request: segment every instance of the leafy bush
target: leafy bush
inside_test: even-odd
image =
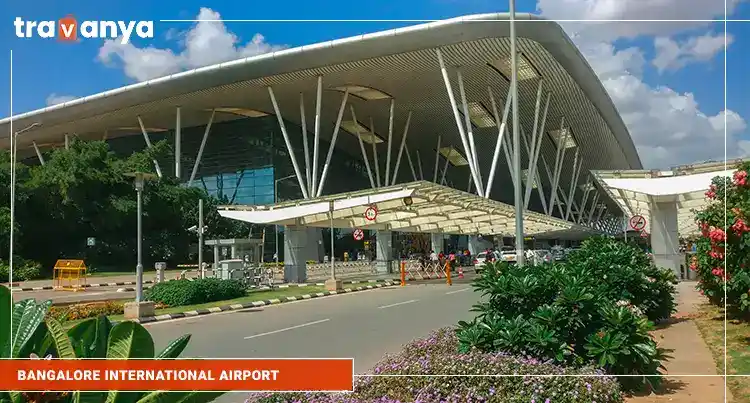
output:
[[[14,260],[13,282],[33,280],[41,277],[42,267],[39,263],[29,260],[24,259],[16,256]],[[9,282],[10,273],[9,262],[5,261],[0,261],[0,282]]]
[[[474,281],[474,287],[487,298],[472,309],[480,314],[472,321],[459,323],[459,338],[462,352],[467,352],[476,349],[487,352],[501,351],[506,353],[528,355],[569,365],[595,364],[614,375],[658,375],[662,361],[668,358],[666,350],[660,349],[649,334],[653,327],[644,314],[658,319],[670,315],[674,309],[674,274],[652,267],[643,252],[610,239],[591,239],[564,264],[529,265],[510,269],[506,263],[490,263],[486,265],[483,276]],[[622,377],[621,382],[628,389],[656,385],[660,377]]]
[[[738,166],[732,178],[724,177],[715,177],[706,195],[710,202],[706,208],[695,215],[701,234],[697,244],[697,252],[694,256],[689,268],[698,272],[699,281],[698,288],[716,305],[723,306],[725,302],[732,309],[737,310],[746,315],[750,313],[750,219],[750,184],[747,174],[750,169],[750,162],[744,162]]]
[[[169,281],[157,284],[146,291],[144,296],[146,300],[165,304],[172,307],[199,304],[238,298],[246,295],[246,291],[242,282],[237,280],[224,280],[212,278],[190,280],[186,279]]]
[[[246,402],[259,403],[295,402],[306,403],[329,403],[422,402],[426,403],[449,402],[483,402],[524,403],[533,402],[576,403],[585,401],[602,403],[623,401],[618,384],[613,377],[603,376],[602,372],[591,367],[577,369],[565,368],[546,362],[499,353],[486,353],[475,350],[465,353],[457,352],[459,342],[454,329],[446,328],[437,331],[426,338],[413,341],[404,347],[400,353],[385,357],[374,369],[375,375],[412,375],[408,376],[395,376],[359,377],[355,380],[353,393],[337,394],[303,393],[285,394],[277,393],[252,394]],[[486,375],[511,375],[526,374],[531,376],[502,376],[494,377]],[[456,375],[468,375],[463,377],[442,377],[433,375]],[[548,375],[576,375],[572,376],[552,376]],[[543,375],[536,377],[530,375]]]
[[[49,315],[50,301],[38,302],[32,298],[15,303],[11,311],[11,296],[8,288],[0,286],[0,318],[13,318],[13,328],[9,321],[0,321],[0,358],[29,358],[50,357],[68,359],[136,359],[140,358],[173,359],[178,357],[186,347],[190,339],[190,335],[185,335],[173,341],[159,354],[155,354],[154,343],[150,333],[142,325],[130,321],[113,324],[105,315],[81,322],[66,332],[61,323]],[[195,403],[210,402],[224,392],[122,392],[118,391],[98,392],[12,392],[0,391],[0,402],[54,402],[59,403],[121,401],[140,403],[152,403],[157,401],[165,403],[189,401]]]

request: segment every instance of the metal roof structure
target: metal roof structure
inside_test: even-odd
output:
[[[679,235],[685,237],[698,234],[699,229],[695,222],[695,211],[703,209],[709,202],[705,194],[716,176],[731,177],[736,170],[731,168],[743,160],[736,160],[719,163],[703,163],[676,167],[670,170],[596,171],[591,172],[597,181],[610,196],[614,200],[619,204],[622,211],[629,217],[640,215],[646,219],[646,232],[651,233],[651,202],[676,202],[678,210],[678,229]]]
[[[269,115],[303,126],[324,140],[336,142],[336,148],[355,156],[366,153],[355,132],[375,143],[405,149],[414,180],[432,177],[437,182],[441,152],[445,158],[446,183],[466,183],[465,159],[476,159],[478,178],[494,177],[484,197],[505,201],[512,198],[508,148],[504,148],[506,159],[498,158],[506,113],[500,124],[501,107],[508,104],[510,47],[508,13],[496,13],[467,16],[288,49],[222,63],[146,81],[0,120],[0,130],[9,131],[10,120],[18,128],[41,124],[17,137],[20,156],[31,156],[36,150],[63,145],[70,134],[86,140],[141,134],[148,140],[147,132],[205,125],[215,122]],[[643,168],[632,140],[608,94],[585,59],[558,24],[530,14],[516,14],[519,59],[519,123],[523,139],[522,158],[526,176],[533,175],[528,184],[537,191],[526,191],[526,207],[581,224],[597,210],[601,219],[605,210],[614,211],[619,205],[592,186],[589,170],[622,170]],[[471,115],[472,157],[459,149],[463,135],[459,115]],[[383,157],[372,169],[388,172],[390,167]],[[320,118],[316,120],[316,92],[320,100]],[[425,165],[414,169],[412,159],[421,159]],[[1,138],[0,148],[9,148],[9,138]],[[464,108],[455,105],[458,91]],[[384,134],[394,127],[392,140]],[[307,189],[310,197],[318,196],[314,189]],[[400,180],[410,176],[404,168]],[[339,124],[345,134],[337,137]],[[385,187],[397,181],[385,180]]]
[[[486,234],[514,236],[514,210],[512,206],[473,194],[425,181],[419,181],[369,190],[318,197],[312,199],[286,202],[264,206],[219,206],[220,216],[257,224],[294,225],[325,228],[331,227],[331,211],[335,228],[356,228],[374,230],[455,234]],[[564,236],[578,237],[597,233],[591,228],[531,211],[526,211],[524,228],[525,236],[557,237]],[[371,208],[377,210],[377,214],[372,220],[364,213]]]

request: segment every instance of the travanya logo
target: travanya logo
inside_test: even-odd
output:
[[[133,33],[141,38],[153,38],[153,21],[83,21],[79,24],[75,17],[69,15],[57,21],[26,21],[17,16],[14,22],[16,36],[20,38],[30,38],[36,36],[47,39],[56,37],[61,41],[76,41],[79,35],[84,38],[98,38],[102,39],[109,38],[114,39],[119,38],[122,44],[128,43]]]

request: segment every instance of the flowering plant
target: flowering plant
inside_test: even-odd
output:
[[[701,235],[697,241],[696,254],[691,258],[689,267],[698,273],[699,280],[698,288],[713,304],[722,305],[726,302],[732,309],[736,309],[746,314],[750,313],[750,271],[748,267],[750,263],[750,182],[748,178],[750,163],[746,162],[738,166],[732,177],[715,177],[705,195],[709,202],[704,209],[696,213],[696,222]]]

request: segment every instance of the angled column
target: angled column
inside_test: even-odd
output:
[[[393,235],[392,231],[378,230],[376,233],[376,270],[378,274],[384,274],[393,273],[394,269],[393,265],[394,261],[393,244]]]
[[[179,179],[181,176],[181,108],[178,106],[176,109],[175,139],[174,151],[175,163],[175,177]]]
[[[675,201],[659,200],[652,198],[650,205],[651,221],[651,246],[656,266],[671,269],[679,279],[680,277],[680,269],[681,255],[679,251],[678,216],[678,209]]]
[[[302,283],[307,280],[306,265],[308,251],[310,250],[309,242],[313,240],[309,236],[309,228],[302,226],[286,226],[284,234],[284,283]]]

